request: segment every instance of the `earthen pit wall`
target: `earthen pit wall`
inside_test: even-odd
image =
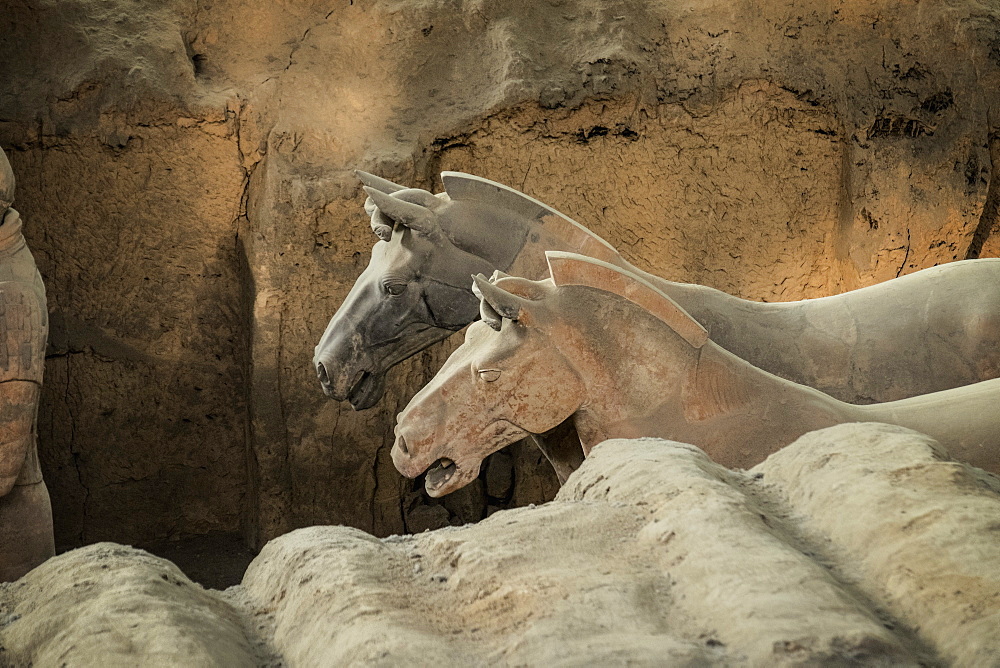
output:
[[[247,494],[245,418],[247,344],[245,323],[241,318],[241,282],[236,226],[245,182],[231,124],[222,119],[157,127],[130,126],[114,140],[99,136],[37,137],[8,152],[19,179],[17,207],[24,212],[26,236],[46,283],[52,319],[39,426],[43,470],[53,499],[57,544],[63,547],[109,539],[137,542],[215,530],[238,531]]]

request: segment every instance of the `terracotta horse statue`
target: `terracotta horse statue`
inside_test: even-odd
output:
[[[542,433],[569,418],[574,421],[584,453],[605,439],[650,436],[694,444],[723,466],[749,468],[809,431],[847,422],[883,422],[908,427],[938,439],[955,458],[1000,474],[1000,378],[904,400],[861,406],[842,402],[819,391],[767,373],[722,347],[687,310],[646,278],[599,260],[569,253],[549,252],[549,279],[538,281],[496,275],[492,283],[479,274],[474,282],[481,295],[481,321],[468,328],[466,341],[399,415],[392,457],[397,470],[411,478],[426,472],[425,487],[435,497],[462,487],[477,476],[482,458],[530,433]]]
[[[335,400],[348,400],[357,411],[373,406],[383,394],[385,373],[394,365],[469,324],[477,317],[479,302],[469,286],[468,275],[498,270],[531,279],[546,278],[545,250],[575,252],[600,259],[638,275],[663,291],[710,332],[715,342],[754,365],[782,377],[815,388],[849,403],[888,401],[956,387],[1000,376],[1000,259],[964,260],[930,268],[881,284],[830,297],[786,303],[761,303],[741,299],[707,287],[664,280],[631,266],[608,243],[568,217],[538,201],[506,186],[467,174],[442,172],[445,193],[436,196],[425,190],[410,189],[358,171],[365,188],[372,229],[380,239],[373,248],[370,262],[330,322],[314,353],[314,365],[325,393]]]
[[[45,290],[31,253],[22,234],[19,213],[9,207],[13,200],[14,178],[5,155],[0,150],[0,582],[15,580],[54,554],[53,528],[50,501],[39,464],[37,449],[37,413],[43,374],[48,325]]]

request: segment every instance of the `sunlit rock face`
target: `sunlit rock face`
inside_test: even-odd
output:
[[[106,539],[134,542],[213,531],[242,532],[256,544],[301,525],[341,523],[383,535],[480,519],[491,509],[551,499],[558,486],[538,454],[521,448],[491,460],[477,484],[432,505],[394,471],[389,455],[393,417],[441,364],[452,340],[390,371],[387,397],[365,413],[324,398],[311,367],[312,348],[364,265],[373,241],[352,168],[437,191],[440,170],[461,170],[509,184],[568,214],[607,238],[635,265],[674,280],[701,282],[751,299],[782,300],[821,296],[881,281],[950,260],[1000,255],[992,181],[996,144],[987,111],[998,102],[997,16],[982,3],[766,2],[747,10],[730,2],[388,2],[320,3],[212,2],[155,3],[35,0],[6,8],[0,88],[0,138],[19,180],[17,207],[46,284],[53,316],[40,425],[42,463],[54,504],[57,542],[64,547]]]
[[[0,660],[15,665],[118,663],[132,665],[334,665],[356,663],[471,665],[575,664],[684,665],[985,665],[1000,653],[1000,541],[995,526],[1000,507],[1000,480],[948,459],[935,441],[909,430],[878,424],[848,424],[810,433],[748,472],[733,472],[714,464],[693,446],[655,439],[608,441],[598,446],[550,504],[498,512],[478,524],[381,539],[349,527],[313,527],[294,531],[269,543],[248,569],[241,585],[221,592],[200,589],[170,563],[134,549],[108,544],[85,547],[52,559],[13,585],[0,585]]]

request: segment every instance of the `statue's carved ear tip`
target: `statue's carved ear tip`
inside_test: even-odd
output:
[[[403,189],[403,186],[365,171],[357,169],[353,170],[354,176],[360,180],[362,184],[376,189],[384,193],[392,193]]]
[[[363,185],[362,189],[368,196],[371,200],[377,203],[380,202],[388,202],[390,197],[391,198],[395,199],[391,193],[385,192],[377,188],[370,185]]]
[[[412,202],[369,186],[364,186],[363,188],[380,212],[393,221],[404,225],[416,231],[426,234],[440,233],[434,212],[426,207]]]
[[[471,276],[473,280],[472,285],[472,290],[475,295],[478,299],[483,300],[484,298],[483,294],[479,286],[481,282],[486,283],[488,282],[485,276],[481,273],[477,274],[472,274]]]
[[[377,188],[379,179],[373,175],[362,170],[353,170],[354,175],[361,183],[366,188],[375,188],[384,191],[382,189]]]

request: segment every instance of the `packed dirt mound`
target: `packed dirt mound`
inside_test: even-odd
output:
[[[230,606],[192,582],[171,563],[133,548],[102,542],[64,554],[43,564],[15,583],[0,585],[0,666],[246,666],[258,663],[252,647],[241,629],[240,617]]]
[[[168,563],[127,548],[101,545],[60,556],[12,585],[0,587],[0,659],[17,666],[65,655],[83,664],[103,655],[99,631],[114,628],[121,656],[147,666],[156,663],[165,644],[189,665],[246,665],[279,662],[292,666],[364,664],[514,665],[529,664],[763,665],[844,664],[993,666],[1000,652],[1000,482],[982,472],[945,460],[930,438],[896,427],[853,423],[809,434],[749,472],[731,472],[710,462],[698,448],[655,439],[609,441],[599,446],[552,503],[497,513],[475,525],[380,539],[347,527],[317,527],[295,531],[269,543],[248,570],[240,587],[208,593],[191,584]]]

